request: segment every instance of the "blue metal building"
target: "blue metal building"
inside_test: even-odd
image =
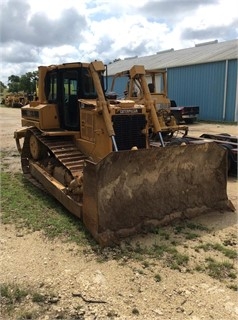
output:
[[[109,84],[111,83],[113,75],[121,71],[130,69],[134,65],[144,65],[146,69],[167,68],[167,74],[168,96],[171,100],[176,100],[177,105],[198,105],[200,109],[199,119],[207,121],[230,122],[238,122],[238,39],[229,41],[221,42],[214,41],[207,43],[195,45],[195,47],[186,49],[162,51],[154,55],[143,57],[135,57],[117,61],[108,65]],[[122,77],[117,83],[115,90],[119,95],[123,95],[127,79]]]

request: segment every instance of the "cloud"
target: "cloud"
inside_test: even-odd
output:
[[[2,5],[1,19],[2,17],[1,42],[8,43],[12,41],[16,41],[35,46],[41,47],[48,46],[50,47],[68,44],[73,44],[80,41],[81,31],[88,27],[85,17],[83,15],[79,15],[75,8],[71,8],[63,10],[61,16],[56,19],[51,19],[43,12],[38,12],[30,16],[30,5],[25,1],[10,0]]]
[[[194,46],[194,43],[214,40],[223,41],[238,38],[238,24],[236,10],[236,1],[232,0],[132,0],[39,0],[1,0],[1,47],[2,51],[0,64],[1,76],[3,83],[14,70],[17,76],[19,71],[25,73],[29,71],[36,70],[39,65],[45,65],[76,61],[88,62],[96,59],[108,63],[116,59],[134,56],[141,56],[152,55],[159,51],[172,48],[179,49]]]
[[[26,44],[16,41],[15,41],[11,43],[11,45],[4,44],[2,47],[2,53],[1,58],[2,62],[15,63],[20,63],[29,62],[29,63],[33,62],[37,62],[39,58],[39,51],[36,47],[32,47],[31,45]]]
[[[58,19],[52,20],[47,17],[44,13],[38,13],[32,16],[31,20],[29,22],[29,27],[32,31],[32,36],[31,41],[34,45],[43,46],[47,46],[51,47],[60,45],[71,44],[77,43],[81,37],[81,31],[87,27],[87,23],[84,17],[78,14],[76,10],[72,8],[73,9],[67,9],[62,12],[62,16]]]
[[[148,18],[163,21],[169,21],[173,22],[181,20],[182,17],[186,17],[187,15],[192,14],[197,10],[199,6],[207,6],[218,2],[215,0],[178,0],[153,0],[149,1],[138,10],[142,14],[147,16]]]
[[[238,19],[235,19],[228,27],[226,26],[213,26],[205,28],[198,29],[188,28],[184,29],[184,30],[181,35],[181,38],[187,40],[197,39],[198,40],[203,40],[204,38],[209,39],[218,39],[216,38],[227,40],[231,40],[236,38],[237,37],[238,25]]]

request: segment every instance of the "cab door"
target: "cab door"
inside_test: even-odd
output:
[[[60,106],[62,117],[62,125],[64,129],[71,130],[79,130],[79,112],[78,93],[79,89],[78,84],[78,72],[75,70],[67,70],[63,72],[62,77],[62,98],[59,104]]]

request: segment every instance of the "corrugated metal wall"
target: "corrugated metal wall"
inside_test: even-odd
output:
[[[234,60],[224,61],[186,66],[169,68],[167,72],[168,96],[171,100],[175,100],[178,105],[198,105],[200,108],[199,120],[225,122],[236,122],[238,114],[237,98],[238,91],[237,87],[238,71],[238,64],[236,59]],[[126,87],[127,79],[125,77],[117,79],[114,91],[118,93],[119,98],[123,96],[123,92]],[[110,76],[108,81],[109,92],[113,76]]]
[[[228,68],[227,85],[226,106],[225,119],[228,121],[238,121],[237,115],[238,107],[238,82],[237,84],[238,78],[238,65],[237,60],[230,60],[228,63]]]
[[[231,122],[235,121],[236,96],[237,74],[237,60],[231,60],[229,61],[225,61],[210,63],[189,66],[177,67],[168,69],[168,94],[169,98],[176,101],[178,105],[198,105],[200,108],[199,120],[218,121],[222,121]],[[224,95],[226,96],[224,101]]]
[[[108,88],[107,92],[109,92],[113,91],[117,93],[118,97],[118,99],[120,99],[124,97],[124,91],[126,90],[128,79],[128,77],[118,77],[114,83],[114,88],[111,88],[112,84],[113,78],[114,77],[110,76],[108,78]]]

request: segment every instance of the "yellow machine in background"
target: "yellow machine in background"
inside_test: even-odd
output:
[[[20,108],[24,106],[29,103],[29,99],[28,94],[27,94],[23,92],[19,92],[17,93],[10,93],[6,94],[6,96],[4,100],[4,104],[8,107],[16,108]]]
[[[139,65],[135,68],[137,68],[137,73],[131,76],[130,70],[123,71],[118,73],[114,75],[111,86],[112,93],[115,89],[117,80],[120,78],[124,77],[128,79],[124,94],[124,99],[132,99],[136,102],[145,105],[154,104],[163,137],[166,141],[170,141],[174,136],[181,136],[185,137],[187,135],[189,128],[185,125],[178,125],[176,119],[171,112],[171,102],[167,95],[167,86],[166,69],[157,69],[145,70],[143,66]],[[155,138],[152,130],[152,134],[151,138]],[[151,126],[153,126],[153,122],[151,122]]]
[[[137,103],[133,99],[118,100],[113,96],[106,96],[106,67],[100,60],[90,63],[70,63],[54,66],[39,66],[38,99],[21,108],[23,128],[14,132],[18,149],[20,153],[23,173],[32,182],[38,181],[49,193],[57,199],[71,212],[80,218],[97,241],[103,246],[116,244],[123,238],[149,228],[164,224],[178,218],[186,218],[213,210],[226,210],[231,208],[226,192],[227,176],[227,159],[225,151],[214,143],[207,143],[165,147],[154,147],[150,145],[149,133],[150,129],[161,138],[163,128],[157,116],[156,107],[152,100],[149,91],[143,104]],[[144,68],[135,66],[130,71],[130,78],[144,78]],[[141,86],[146,85],[142,79]]]

